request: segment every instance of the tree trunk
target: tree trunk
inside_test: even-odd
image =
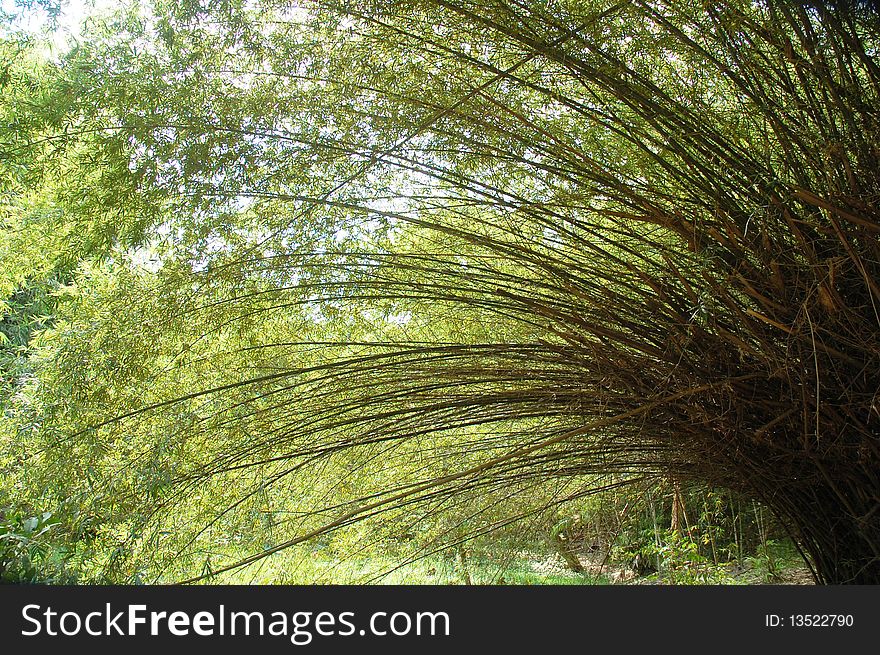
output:
[[[680,481],[674,477],[672,481],[673,487],[672,505],[671,516],[671,529],[677,536],[681,536],[682,532],[682,528],[687,526],[687,518],[685,514],[685,508]]]
[[[560,555],[565,561],[569,569],[578,573],[583,573],[584,569],[572,546],[571,540],[566,533],[566,528],[570,521],[567,520],[562,522],[553,529],[550,536],[551,543]]]

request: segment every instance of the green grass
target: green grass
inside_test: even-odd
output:
[[[567,570],[561,561],[556,561],[545,554],[522,552],[503,561],[475,555],[468,558],[465,571],[458,558],[439,554],[403,564],[390,557],[379,555],[361,558],[336,558],[324,550],[316,550],[303,556],[274,558],[235,572],[217,580],[222,583],[257,584],[283,583],[288,584],[361,584],[366,583],[396,585],[461,585],[470,583],[476,585],[599,585],[608,584],[606,577],[577,573]]]

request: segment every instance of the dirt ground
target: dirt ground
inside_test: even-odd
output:
[[[766,572],[749,565],[733,565],[726,571],[725,580],[735,584],[811,585],[816,583],[805,564],[790,564],[782,568],[776,576],[768,577]],[[612,584],[668,584],[672,581],[656,575],[647,575],[641,576],[635,571],[628,567],[609,564],[608,560],[604,555],[591,553],[579,555],[579,559],[586,573],[593,576],[603,576]]]

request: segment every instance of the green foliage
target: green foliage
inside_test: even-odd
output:
[[[789,539],[769,539],[760,544],[754,555],[746,558],[748,564],[756,574],[761,582],[773,584],[778,583],[784,579],[786,573],[799,558],[799,554],[796,550],[794,545]]]
[[[54,528],[59,524],[49,511],[36,516],[29,516],[25,513],[5,507],[0,509],[0,583],[42,583],[69,584],[74,581],[72,574],[65,569],[66,553],[53,540]]]
[[[716,582],[728,563],[756,555],[772,574],[778,528],[741,497],[766,499],[779,521],[802,542],[825,580],[870,580],[879,526],[862,522],[876,502],[877,226],[877,22],[858,12],[841,19],[801,3],[500,3],[452,2],[386,3],[174,2],[133,3],[92,21],[69,50],[48,58],[38,39],[4,35],[0,76],[0,405],[4,483],[24,505],[52,509],[52,530],[27,537],[27,518],[9,519],[9,565],[29,572],[49,535],[88,578],[118,581],[222,580],[289,554],[318,561],[302,575],[347,561],[411,562],[449,552],[478,561],[548,534],[574,569],[590,549],[655,563],[671,583]],[[669,480],[684,481],[684,526],[673,532]]]
[[[666,531],[661,536],[660,543],[650,545],[641,551],[650,558],[655,556],[660,563],[660,572],[666,581],[672,584],[719,584],[726,579],[725,565],[716,565],[710,560],[700,554],[701,545],[688,536],[672,531]]]

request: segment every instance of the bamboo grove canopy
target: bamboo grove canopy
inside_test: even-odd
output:
[[[414,529],[442,508],[459,507],[464,538],[593,490],[589,480],[667,478],[729,488],[765,503],[791,531],[821,583],[880,583],[880,64],[880,18],[871,8],[854,3],[522,0],[314,1],[136,3],[112,17],[92,20],[74,46],[56,61],[35,64],[24,45],[8,43],[3,85],[4,137],[6,221],[62,253],[45,266],[62,275],[56,322],[42,333],[39,360],[13,405],[21,483],[66,507],[71,525],[93,521],[117,547],[107,566],[178,581],[216,575],[377,516],[397,517]],[[25,247],[8,237],[4,260],[34,267]],[[239,544],[207,563],[205,553],[222,538]],[[505,502],[506,518],[480,519],[487,507]]]

